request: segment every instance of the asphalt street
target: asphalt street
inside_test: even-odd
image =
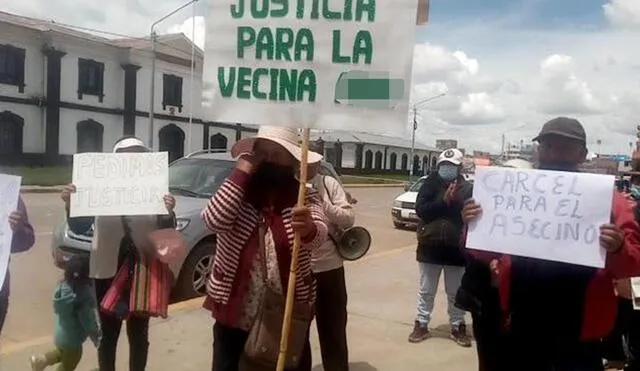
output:
[[[12,256],[10,267],[11,273],[11,294],[9,314],[0,341],[0,347],[23,347],[44,342],[51,338],[53,319],[51,299],[52,291],[62,274],[52,263],[51,252],[51,240],[53,227],[63,220],[63,205],[58,194],[23,194],[28,209],[29,217],[36,231],[36,245],[28,252]],[[415,242],[414,232],[394,229],[391,222],[390,211],[394,197],[403,192],[401,188],[349,188],[352,195],[358,199],[356,224],[368,228],[372,235],[373,241],[369,255],[381,254],[410,246]]]

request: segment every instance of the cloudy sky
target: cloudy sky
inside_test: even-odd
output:
[[[466,148],[499,151],[503,134],[510,143],[529,142],[546,119],[561,115],[575,116],[583,122],[587,130],[591,151],[606,153],[629,153],[640,117],[640,0],[431,0],[430,24],[418,31],[414,62],[414,102],[446,91],[447,95],[424,105],[420,112],[418,136],[425,143],[434,144],[436,138],[455,138]],[[1,10],[135,36],[146,35],[152,22],[182,4],[181,0],[21,0],[3,0]],[[183,32],[191,37],[191,8],[162,23],[160,30],[166,32]],[[204,0],[196,8],[196,44],[204,45]]]

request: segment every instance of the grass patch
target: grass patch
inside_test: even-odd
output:
[[[33,167],[6,167],[2,166],[0,170],[1,173],[20,176],[22,177],[22,185],[39,186],[54,186],[65,185],[71,182],[72,172],[72,167],[70,166]]]

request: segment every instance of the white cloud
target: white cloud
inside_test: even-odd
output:
[[[194,17],[190,17],[181,24],[174,25],[168,28],[168,33],[183,33],[192,40],[193,40],[196,45],[202,49],[204,49],[205,33],[205,17],[201,16],[196,16],[194,24]],[[195,40],[193,36],[195,30]]]
[[[597,96],[590,87],[588,83],[577,77],[575,73],[575,63],[572,57],[564,55],[554,54],[543,60],[540,66],[540,72],[543,85],[539,100],[540,108],[542,112],[550,114],[584,114],[601,113],[605,112],[606,103],[604,98]]]
[[[609,0],[611,1],[603,6],[605,15],[614,26],[625,28],[631,28],[640,29],[640,1],[636,0]]]

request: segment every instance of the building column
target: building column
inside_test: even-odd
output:
[[[358,169],[362,169],[363,167],[363,160],[364,144],[360,143],[356,143],[355,158],[355,168]]]
[[[384,149],[383,166],[383,170],[388,170],[388,151],[389,147],[387,146],[385,146]]]
[[[342,143],[338,139],[334,144],[336,160],[336,165],[335,163],[336,170],[338,170],[342,169],[343,153]]]
[[[241,140],[242,138],[242,125],[240,124],[236,124],[236,142]]]
[[[137,72],[140,68],[140,66],[132,64],[123,64],[122,67],[125,73],[124,84],[124,104],[123,127],[123,135],[135,135],[136,106],[137,104],[136,100],[137,94]]]
[[[59,155],[60,115],[60,100],[61,94],[60,90],[61,80],[61,59],[66,53],[45,45],[43,48],[43,53],[47,58],[46,85],[47,83],[46,96],[46,109],[45,113],[46,117],[45,150],[47,160],[54,163]]]
[[[209,149],[210,145],[210,126],[209,122],[204,122],[202,123],[203,127],[203,140],[202,144],[203,146],[203,150],[205,150]]]

